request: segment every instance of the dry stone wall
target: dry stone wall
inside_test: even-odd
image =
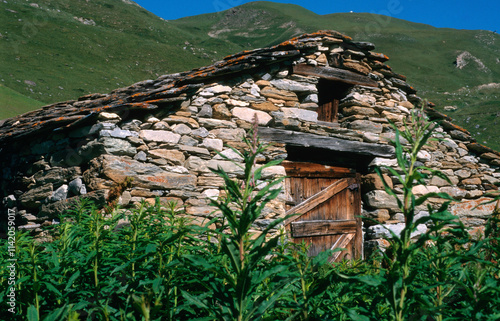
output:
[[[79,198],[91,198],[99,207],[109,202],[109,191],[129,177],[133,178],[131,185],[119,197],[118,204],[125,209],[144,201],[153,202],[158,196],[162,202],[173,201],[186,208],[186,215],[200,224],[217,215],[209,200],[224,195],[223,181],[210,170],[220,166],[233,177],[242,178],[242,158],[233,149],[241,151],[246,147],[242,141],[256,116],[259,126],[283,129],[377,146],[389,144],[396,136],[389,122],[401,126],[414,107],[423,103],[404,76],[394,73],[385,62],[389,58],[374,51],[373,44],[355,41],[334,31],[322,31],[296,38],[276,46],[237,54],[213,65],[181,74],[168,75],[116,90],[108,95],[97,94],[84,96],[78,100],[56,104],[0,123],[2,216],[15,212],[19,228],[40,232],[42,226],[56,223],[59,214]],[[436,139],[419,154],[419,161],[425,166],[443,171],[450,179],[451,183],[435,178],[416,188],[414,193],[447,192],[457,201],[450,209],[468,225],[480,230],[496,204],[476,206],[489,199],[486,193],[497,192],[500,184],[500,153],[476,143],[467,131],[452,124],[448,117],[435,111],[430,104],[425,106],[428,117],[441,123],[433,135]],[[397,208],[396,203],[384,190],[381,180],[373,171],[374,166],[386,165],[396,167],[396,159],[376,157],[363,172],[363,215],[382,224],[377,226],[368,220],[364,222],[366,243],[379,244],[388,228],[396,233],[402,229],[404,218]],[[338,122],[330,123],[318,120],[320,76],[295,73],[293,68],[298,65],[321,66],[342,69],[366,77],[375,86],[353,85],[339,104]],[[285,213],[285,192],[264,211],[256,226],[256,230],[266,227],[269,222]],[[288,157],[285,144],[276,144],[259,157],[259,164]],[[287,174],[281,165],[264,170],[264,178],[276,178]],[[384,179],[398,191],[402,192],[395,179],[386,171]],[[428,215],[427,207],[418,208],[418,216]],[[441,200],[430,199],[431,206],[440,206]],[[414,233],[423,233],[427,227],[422,226]]]

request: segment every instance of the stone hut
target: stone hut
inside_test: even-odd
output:
[[[380,243],[387,227],[396,233],[402,229],[404,218],[372,168],[378,165],[396,166],[394,149],[390,142],[396,138],[390,122],[401,125],[415,106],[424,104],[404,76],[396,73],[385,62],[390,58],[374,51],[374,44],[356,41],[336,31],[319,31],[302,35],[272,47],[241,52],[206,67],[144,81],[104,94],[90,94],[75,100],[58,103],[0,122],[1,218],[4,230],[7,219],[15,215],[18,228],[40,232],[42,226],[56,223],[58,214],[80,197],[91,198],[98,205],[105,205],[110,190],[133,176],[131,184],[119,194],[118,204],[125,209],[145,200],[151,202],[157,197],[164,202],[172,200],[185,208],[186,215],[200,224],[217,214],[209,204],[210,198],[217,198],[224,189],[223,181],[209,170],[220,166],[233,177],[241,177],[243,171],[236,165],[242,158],[231,149],[243,150],[242,138],[252,126],[252,119],[257,115],[260,138],[275,144],[258,159],[262,163],[275,159],[284,159],[282,165],[269,168],[263,173],[266,178],[287,176],[280,197],[264,210],[254,229],[263,229],[271,220],[289,213],[301,213],[284,224],[295,240],[308,239],[314,244],[312,253],[337,246],[349,249],[341,257],[361,256],[363,245]],[[500,153],[477,143],[466,130],[452,124],[450,118],[438,112],[429,103],[424,106],[428,118],[441,122],[433,134],[437,138],[419,154],[419,161],[426,166],[443,171],[452,183],[435,177],[413,192],[419,194],[431,191],[448,193],[457,201],[450,208],[473,232],[480,231],[496,204],[477,206],[490,198],[485,194],[497,191],[500,181]],[[385,179],[398,190],[397,181],[387,173]],[[418,215],[428,215],[426,207],[418,208]],[[431,206],[440,206],[440,200],[430,199]],[[427,226],[421,226],[416,233],[423,233]],[[372,219],[363,222],[358,215]]]

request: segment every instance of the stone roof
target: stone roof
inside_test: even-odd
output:
[[[371,52],[375,47],[371,43],[351,41],[353,39],[336,31],[324,30],[313,33],[304,34],[271,47],[245,51],[226,57],[212,65],[194,69],[190,71],[162,76],[155,80],[145,80],[124,88],[117,89],[108,94],[92,94],[83,96],[75,100],[60,102],[8,119],[0,121],[0,146],[9,141],[16,140],[47,132],[68,129],[94,119],[100,112],[111,112],[141,110],[147,111],[162,108],[169,108],[174,104],[186,100],[187,94],[195,91],[203,84],[214,80],[218,78],[236,74],[305,55],[312,50],[316,50],[318,41],[327,42],[343,42],[353,50],[361,50],[368,53],[376,62],[381,72],[385,75],[391,76],[400,81],[396,84],[415,93],[412,87],[405,83],[406,77],[393,73],[389,66],[382,63],[390,58],[382,54]],[[451,120],[444,115],[430,108],[428,113],[438,119]],[[457,130],[467,132],[457,126]]]
[[[82,96],[78,100],[66,101],[48,105],[40,109],[17,116],[0,122],[0,145],[9,140],[21,138],[52,130],[58,130],[75,126],[103,112],[114,112],[126,110],[150,110],[184,100],[186,94],[199,88],[201,83],[207,82],[219,77],[223,77],[265,65],[282,61],[301,54],[315,47],[314,37],[332,37],[332,41],[339,39],[348,41],[352,39],[335,31],[321,31],[316,33],[303,35],[268,48],[245,51],[226,57],[221,61],[217,62],[212,65],[195,69],[190,71],[162,76],[155,80],[145,80],[124,88],[117,89],[108,94],[93,94]]]
[[[164,75],[154,80],[147,80],[135,83],[127,87],[116,89],[108,94],[91,94],[80,97],[78,99],[51,104],[30,112],[0,121],[0,147],[6,143],[20,140],[51,131],[60,131],[73,128],[94,121],[101,112],[128,112],[137,110],[146,112],[161,109],[167,110],[173,108],[183,101],[187,100],[190,93],[194,93],[205,84],[221,78],[227,78],[253,70],[309,54],[315,51],[320,43],[343,43],[344,47],[355,53],[361,51],[370,58],[373,68],[391,80],[395,86],[400,88],[408,94],[410,99],[421,100],[416,94],[415,89],[406,83],[406,77],[393,72],[389,66],[383,62],[390,60],[386,55],[372,51],[375,47],[372,43],[355,41],[350,37],[334,30],[321,30],[316,32],[301,35],[271,47],[248,50],[229,56],[211,65],[198,68],[185,72]],[[448,116],[435,110],[431,102],[424,108],[431,119],[440,121],[442,126],[456,136],[466,136],[470,141],[470,132],[452,123]],[[350,69],[355,73],[368,75],[355,64],[343,63],[343,69]],[[483,152],[498,153],[485,146],[475,143],[476,151]]]

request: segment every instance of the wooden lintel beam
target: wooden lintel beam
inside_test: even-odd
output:
[[[291,234],[293,238],[304,237],[317,236],[334,235],[341,234],[356,233],[356,220],[316,220],[312,221],[305,221],[295,222],[291,223]]]
[[[378,83],[374,80],[368,77],[348,70],[331,67],[321,66],[315,66],[304,64],[298,64],[293,66],[293,73],[301,75],[310,76],[314,76],[328,80],[338,81],[354,85],[359,85],[373,87],[378,87]]]
[[[265,141],[285,144],[291,146],[316,148],[340,152],[376,157],[384,157],[389,158],[395,156],[395,152],[394,147],[389,145],[346,140],[334,137],[322,136],[314,134],[300,132],[266,127],[259,127],[258,133],[261,139]]]
[[[303,162],[287,161],[285,160],[280,164],[285,167],[286,175],[290,177],[300,177],[331,178],[335,178],[356,177],[356,171],[351,168],[339,167],[307,162]]]

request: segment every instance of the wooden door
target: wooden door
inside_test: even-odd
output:
[[[358,173],[351,169],[304,162],[283,162],[288,176],[285,180],[287,199],[287,214],[300,214],[287,220],[285,226],[294,243],[300,243],[304,241],[310,245],[309,255],[314,256],[327,249],[345,248],[340,252],[335,252],[329,261],[336,262],[346,259],[362,258],[362,242],[361,219],[360,177]]]

